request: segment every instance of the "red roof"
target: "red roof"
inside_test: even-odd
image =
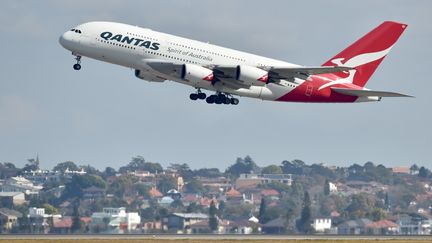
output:
[[[156,187],[152,187],[149,191],[150,197],[163,197],[163,195],[159,190],[158,191]]]
[[[80,220],[81,221],[85,223],[85,224],[89,224],[91,221],[91,217],[81,217]]]
[[[374,222],[373,222],[367,225],[368,228],[392,228],[397,227],[399,226],[395,223],[391,221],[387,220],[382,220]]]
[[[262,191],[261,189],[261,194],[264,196],[268,197],[273,196],[279,196],[279,192],[273,189],[263,189]]]
[[[70,217],[64,217],[62,218],[54,218],[53,221],[53,227],[56,228],[71,228],[73,223],[72,218]]]
[[[226,196],[229,197],[240,197],[242,196],[241,193],[233,188],[230,189],[230,190],[226,192]]]

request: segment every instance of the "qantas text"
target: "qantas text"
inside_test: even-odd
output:
[[[108,41],[112,41],[114,40],[118,42],[130,44],[137,46],[143,47],[154,50],[158,50],[159,48],[160,43],[154,42],[149,41],[141,39],[119,34],[114,35],[113,33],[109,32],[101,32],[100,37]]]

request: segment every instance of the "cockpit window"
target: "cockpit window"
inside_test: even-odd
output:
[[[71,29],[72,32],[73,30],[73,32],[81,34],[82,33],[81,30],[75,29]]]

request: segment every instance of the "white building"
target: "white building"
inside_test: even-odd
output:
[[[312,225],[313,229],[317,232],[324,232],[330,230],[332,226],[330,218],[318,218],[316,219],[315,219]]]
[[[140,215],[136,212],[126,212],[126,210],[123,206],[119,208],[103,208],[103,212],[96,212],[92,214],[91,218],[92,218],[90,226],[92,232],[98,233],[102,232],[109,233],[128,233],[133,232],[139,230],[139,228],[141,221]]]
[[[6,182],[2,185],[1,186],[1,191],[6,192],[22,192],[26,194],[27,195],[34,194],[38,194],[41,189],[44,187],[40,186],[36,186],[30,181],[24,178],[24,177],[19,176],[17,177],[12,177],[5,181]]]
[[[338,189],[336,185],[334,183],[330,182],[329,183],[329,189],[330,193],[334,193],[338,191]]]

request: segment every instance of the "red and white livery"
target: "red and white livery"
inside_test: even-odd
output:
[[[335,102],[340,103],[374,101],[379,101],[383,97],[410,97],[406,95],[393,92],[368,90],[364,87],[378,66],[383,60],[406,28],[407,24],[386,21],[374,29],[332,58],[327,61],[321,66],[313,67],[303,66],[247,53],[210,44],[125,24],[110,22],[91,22],[82,24],[63,34],[59,40],[61,45],[72,52],[76,57],[77,62],[74,66],[75,71],[81,69],[81,57],[83,56],[135,69],[135,77],[154,82],[162,82],[166,80],[170,80],[194,87],[197,91],[189,95],[191,100],[204,100],[208,103],[237,105],[239,101],[234,95],[274,101],[297,102],[321,102],[326,103]],[[206,95],[203,90],[214,91],[213,95]]]

